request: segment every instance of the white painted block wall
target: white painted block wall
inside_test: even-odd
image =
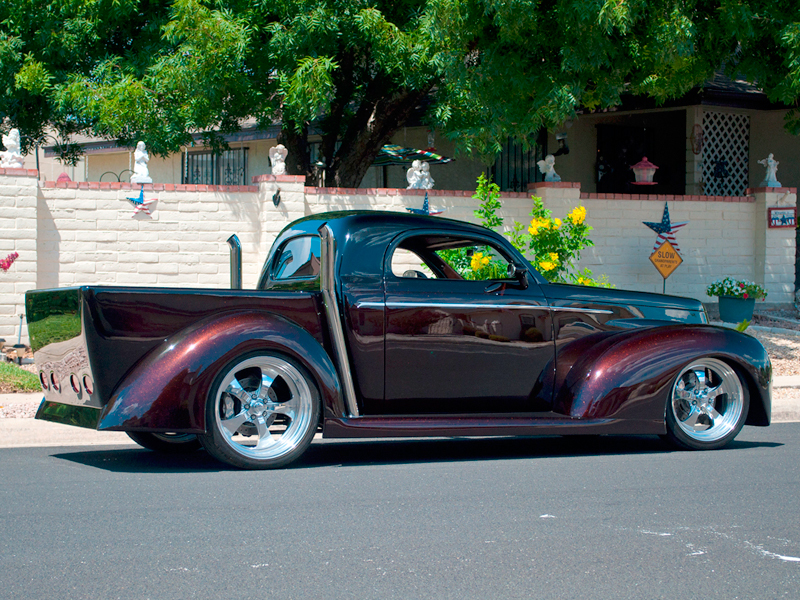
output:
[[[230,280],[228,236],[237,233],[242,243],[244,288],[254,288],[271,243],[286,224],[303,216],[330,210],[369,209],[399,211],[422,206],[424,193],[418,190],[310,188],[299,177],[263,175],[253,179],[257,185],[226,188],[207,186],[146,185],[144,200],[155,199],[151,216],[135,215],[128,198],[138,196],[138,191],[119,184],[79,183],[39,188],[35,171],[0,175],[0,258],[16,250],[21,256],[7,273],[0,273],[0,336],[15,342],[19,332],[19,315],[24,311],[24,293],[27,289],[87,285],[228,288]],[[766,229],[766,206],[796,203],[796,193],[771,194],[759,192],[752,198],[729,201],[703,201],[703,196],[676,197],[669,202],[672,221],[690,221],[677,234],[684,262],[667,281],[666,292],[711,301],[705,294],[707,284],[725,275],[765,282],[772,302],[791,303],[794,284],[794,229]],[[610,199],[584,195],[571,183],[561,187],[540,187],[534,191],[561,220],[576,206],[585,205],[595,247],[585,251],[580,266],[591,268],[596,276],[605,274],[617,288],[661,292],[663,280],[648,259],[657,235],[641,222],[661,220],[664,202],[647,199]],[[472,211],[479,205],[468,192],[433,190],[428,198],[432,208],[446,209],[442,217],[478,222]],[[505,193],[501,213],[509,229],[515,219],[528,224],[532,194]],[[280,188],[280,204],[273,205],[273,195]]]

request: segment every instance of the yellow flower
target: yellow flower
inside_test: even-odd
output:
[[[472,270],[477,271],[483,268],[489,261],[488,257],[484,257],[482,252],[474,253],[471,260],[471,266]]]
[[[588,280],[581,276],[579,276],[577,282],[580,285],[586,285],[588,284]]]
[[[578,225],[584,222],[586,215],[586,208],[581,206],[576,208],[568,214],[568,218],[571,220],[574,225]]]
[[[559,257],[557,253],[553,252],[551,252],[550,254],[549,252],[549,256],[552,262],[557,262]]]
[[[548,271],[553,270],[557,266],[554,262],[548,261],[541,261],[540,260],[539,265],[544,271]]]
[[[533,236],[537,235],[538,233],[538,229],[541,228],[541,221],[537,218],[532,219],[532,220],[528,229],[528,232]]]
[[[542,223],[541,227],[544,229],[550,229],[551,225],[551,221],[548,219],[542,219]]]
[[[559,218],[555,218],[554,221],[555,224],[554,229],[559,229],[562,224],[562,222]]]

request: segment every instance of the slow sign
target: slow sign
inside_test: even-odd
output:
[[[668,278],[683,261],[679,254],[669,241],[664,241],[664,243],[655,250],[649,258],[664,279]]]

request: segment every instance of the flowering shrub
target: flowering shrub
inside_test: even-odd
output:
[[[585,285],[598,285],[588,270],[577,272],[574,265],[580,258],[581,250],[594,245],[587,233],[593,229],[585,223],[587,210],[581,206],[576,207],[569,213],[564,221],[552,217],[551,211],[544,208],[541,198],[533,197],[532,219],[527,227],[515,221],[512,231],[507,233],[512,243],[522,254],[527,256],[548,281],[574,283]]]
[[[735,298],[746,299],[754,298],[757,299],[764,299],[767,295],[767,291],[761,286],[753,282],[745,280],[736,280],[731,277],[725,277],[724,279],[715,281],[707,287],[707,296],[726,296]]]
[[[10,268],[13,263],[19,256],[18,252],[14,252],[10,254],[4,259],[0,259],[0,267],[5,273]]]
[[[505,233],[513,244],[548,281],[572,283],[590,286],[612,287],[605,276],[594,280],[590,269],[576,270],[575,263],[579,260],[581,250],[594,245],[587,233],[593,229],[585,223],[587,211],[581,206],[574,208],[564,220],[553,218],[550,211],[544,208],[541,198],[533,197],[532,219],[527,227],[515,220],[512,230]],[[473,280],[497,279],[506,277],[506,263],[491,254],[491,248],[464,248],[438,251],[440,255],[466,279]],[[480,207],[473,212],[481,221],[482,225],[490,229],[499,230],[503,227],[503,218],[496,213],[501,207],[499,186],[482,174],[478,178],[476,191],[473,198],[481,201]]]

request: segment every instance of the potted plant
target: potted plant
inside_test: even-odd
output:
[[[720,317],[723,322],[739,323],[745,320],[751,320],[753,315],[755,300],[766,298],[767,292],[761,285],[745,280],[737,280],[731,277],[726,277],[713,283],[707,287],[707,295],[719,297],[719,307]]]

